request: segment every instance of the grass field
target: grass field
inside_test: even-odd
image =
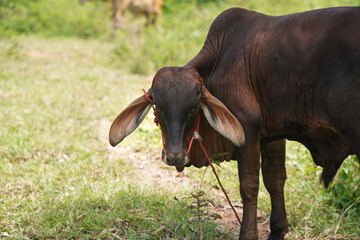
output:
[[[196,239],[200,237],[199,224],[191,195],[198,190],[204,169],[187,169],[185,173],[187,177],[186,184],[174,175],[169,182],[159,182],[150,183],[152,179],[141,175],[152,170],[151,165],[158,160],[161,148],[160,133],[153,124],[151,113],[139,128],[117,148],[113,149],[107,143],[108,126],[120,111],[145,89],[149,87],[155,70],[161,66],[183,64],[196,54],[203,42],[212,19],[223,10],[234,4],[271,14],[282,14],[321,7],[343,5],[360,5],[359,1],[257,1],[166,1],[162,22],[158,29],[154,28],[144,29],[140,20],[127,16],[129,26],[118,32],[111,32],[108,16],[109,12],[107,3],[95,3],[84,6],[77,5],[77,1],[63,0],[53,1],[53,5],[43,0],[19,1],[14,6],[8,1],[0,3],[0,74],[0,236],[6,239],[65,239],[69,238],[132,239]],[[315,166],[308,152],[297,143],[288,143],[286,198],[288,217],[291,228],[287,239],[360,239],[360,169],[355,157],[348,157],[327,193],[319,183],[321,169]],[[201,223],[205,239],[236,239],[238,232],[222,227],[210,217],[206,218],[206,207],[203,207],[203,219]],[[239,201],[236,163],[230,162],[218,167],[220,177],[234,201]],[[262,221],[268,221],[270,204],[267,193],[262,184],[259,195],[259,208],[262,212]],[[213,201],[223,203],[222,194],[211,189],[211,194],[205,195],[204,204]],[[205,192],[215,184],[215,180],[208,169],[202,186]],[[171,177],[177,170],[163,166],[160,170]],[[139,157],[144,164],[148,169],[139,166]],[[59,20],[47,22],[52,17]]]

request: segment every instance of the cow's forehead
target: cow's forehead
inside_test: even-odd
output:
[[[174,88],[181,88],[185,87],[192,88],[198,88],[202,86],[202,81],[198,72],[194,68],[190,67],[164,67],[159,70],[156,74],[153,80],[152,87],[153,89]]]
[[[193,102],[197,100],[199,96],[202,85],[201,79],[197,71],[192,68],[182,67],[167,67],[159,70],[155,76],[153,81],[152,88],[153,96],[156,102],[164,106],[170,104],[179,104],[184,106],[193,104]]]

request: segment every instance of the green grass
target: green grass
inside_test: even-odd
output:
[[[74,39],[45,39],[26,37],[15,40],[0,40],[1,52],[6,53],[1,56],[0,81],[1,112],[0,117],[2,124],[0,130],[0,232],[9,234],[11,238],[111,238],[118,236],[133,239],[146,238],[155,239],[166,236],[182,239],[186,238],[195,239],[199,234],[197,221],[188,222],[195,214],[191,209],[183,206],[191,203],[187,193],[169,193],[162,189],[144,189],[139,184],[140,180],[127,175],[135,168],[130,159],[125,159],[113,149],[109,148],[106,136],[108,128],[103,128],[101,122],[109,123],[121,109],[137,95],[141,94],[141,87],[149,87],[150,83],[149,79],[135,75],[126,74],[120,70],[106,58],[114,44],[95,41]],[[135,134],[123,143],[132,146],[135,151],[147,145],[152,152],[159,149],[159,134],[151,135],[157,131],[150,116]],[[218,231],[214,222],[204,220],[203,226],[207,239],[228,238],[230,233]],[[175,195],[179,196],[181,204],[173,199]]]
[[[82,38],[99,37],[105,33],[109,33],[109,13],[110,5],[106,3],[96,2],[80,6],[78,0],[59,0],[55,1],[37,0],[2,0],[0,3],[0,19],[1,23],[0,32],[2,36],[9,36],[23,34],[38,34],[46,36],[77,36]]]
[[[239,6],[271,14],[282,14],[322,7],[342,5],[359,5],[359,1],[199,1],[167,1],[159,30],[153,27],[146,29],[142,26],[143,19],[134,21],[133,16],[127,14],[127,25],[122,31],[112,32],[110,26],[108,3],[94,3],[81,6],[75,1],[65,0],[49,1],[41,0],[31,1],[19,0],[0,2],[0,140],[0,233],[12,239],[75,238],[95,238],[158,239],[167,237],[177,239],[195,239],[199,237],[198,221],[191,221],[197,214],[189,207],[193,200],[190,195],[199,183],[203,170],[187,169],[186,174],[192,177],[193,189],[178,192],[168,191],[173,187],[150,187],[145,185],[135,176],[130,174],[139,167],[120,152],[109,147],[107,140],[108,125],[123,108],[150,86],[153,73],[159,68],[166,65],[183,65],[198,52],[205,38],[211,22],[218,13],[230,6]],[[328,192],[318,183],[321,169],[315,166],[306,150],[292,143],[288,147],[286,199],[289,222],[292,228],[288,235],[288,239],[360,239],[359,167],[356,159],[350,158],[344,163]],[[151,113],[142,125],[120,145],[147,156],[151,154],[160,154],[161,145],[160,134],[153,124]],[[222,164],[218,171],[225,186],[234,201],[239,200],[236,162]],[[220,230],[212,220],[203,220],[205,239],[223,239],[236,238],[237,233]],[[268,195],[262,183],[259,195],[259,207],[268,218],[270,204]],[[217,183],[211,173],[207,170],[204,190]],[[175,202],[174,196],[181,200]]]

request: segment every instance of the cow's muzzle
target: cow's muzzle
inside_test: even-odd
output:
[[[170,166],[183,166],[187,164],[190,160],[191,159],[187,156],[189,155],[179,154],[177,154],[165,153],[163,150],[162,155],[162,161],[166,164]]]

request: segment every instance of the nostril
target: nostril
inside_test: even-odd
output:
[[[185,159],[185,157],[183,156],[178,157],[174,157],[169,155],[167,155],[166,160],[168,165],[173,166],[180,166],[184,165]]]

